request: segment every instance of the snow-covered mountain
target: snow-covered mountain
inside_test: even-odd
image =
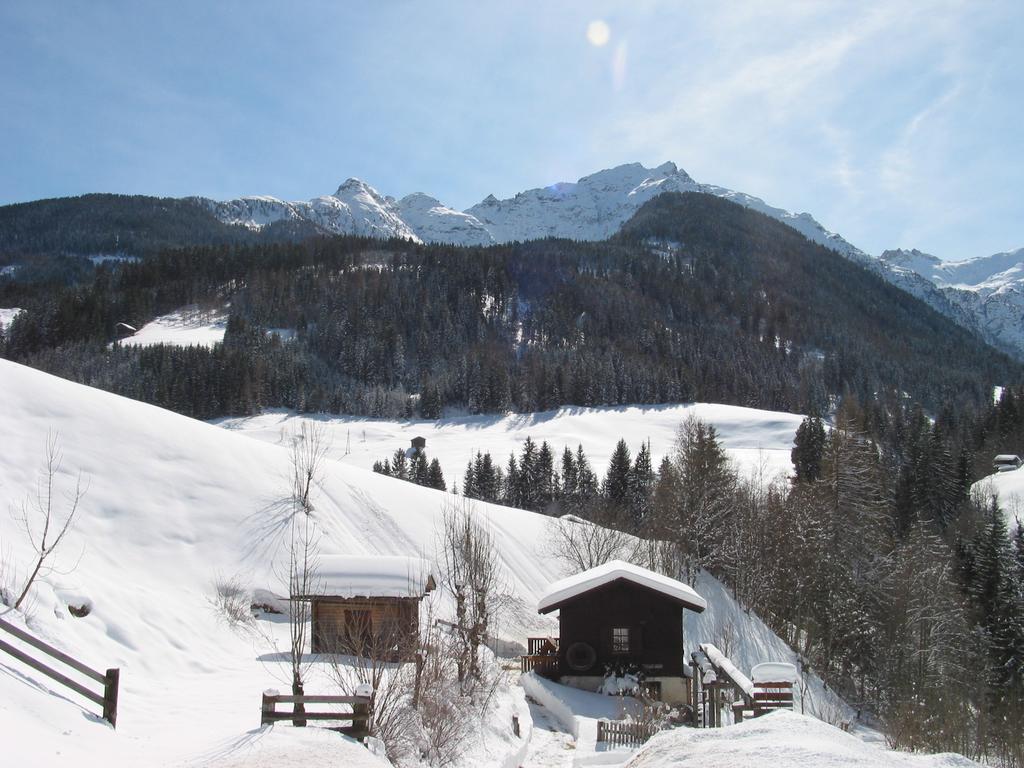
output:
[[[896,249],[883,252],[878,262],[880,272],[891,282],[921,298],[962,325],[978,332],[982,337],[1020,357],[1024,357],[1024,248],[1018,250],[953,262],[945,262],[934,256],[917,250]]]
[[[223,222],[258,229],[278,221],[297,220],[307,221],[332,234],[350,234],[384,238],[395,237],[421,241],[402,219],[399,208],[394,199],[382,195],[360,179],[350,178],[342,184],[334,194],[303,202],[287,202],[268,196],[250,196],[229,201],[219,202],[204,198],[195,198]]]
[[[561,182],[520,192],[503,200],[491,195],[462,213],[428,195],[416,192],[399,200],[382,194],[359,179],[348,179],[334,194],[303,202],[287,202],[264,195],[222,202],[198,198],[222,222],[258,229],[281,220],[308,221],[327,233],[402,238],[420,242],[476,246],[553,237],[592,241],[610,238],[647,201],[664,192],[700,192],[721,197],[780,221],[811,240],[856,261],[998,347],[1024,358],[1024,249],[960,262],[946,262],[919,251],[887,251],[877,259],[822,226],[810,213],[792,213],[746,193],[698,182],[671,161],[650,169],[637,162],[599,171],[573,182]]]
[[[744,193],[698,182],[670,161],[651,169],[637,162],[599,171],[573,182],[562,182],[521,192],[502,201],[491,195],[462,213],[423,193],[414,193],[399,200],[383,195],[359,179],[348,179],[334,195],[319,197],[309,201],[287,202],[268,196],[252,196],[221,202],[197,197],[220,221],[258,229],[281,220],[304,220],[330,233],[405,238],[420,242],[484,245],[553,236],[588,241],[607,239],[647,201],[663,192],[701,192],[722,197],[786,223],[810,239],[856,259],[869,257],[834,233],[829,232],[808,213],[795,214]]]

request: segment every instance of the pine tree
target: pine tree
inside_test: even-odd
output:
[[[794,482],[813,482],[820,478],[821,471],[821,465],[826,436],[825,430],[821,419],[816,416],[808,416],[801,423],[797,430],[791,455],[795,473]]]
[[[428,468],[426,485],[431,488],[443,491],[447,490],[441,467],[437,457],[431,460]]]
[[[652,463],[649,443],[643,443],[636,456],[629,478],[629,506],[633,525],[635,530],[642,531],[650,513],[655,480]]]
[[[397,449],[392,458],[391,467],[391,475],[397,478],[405,480],[409,479],[409,468],[406,455],[404,449]]]
[[[630,492],[631,456],[628,447],[624,439],[620,439],[611,457],[603,486],[603,494],[609,503],[619,510],[624,510],[629,506]]]

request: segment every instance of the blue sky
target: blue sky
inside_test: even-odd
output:
[[[425,191],[461,209],[494,192],[499,197],[626,162],[675,162],[697,179],[747,192],[778,206],[811,214],[872,254],[891,247],[918,247],[949,260],[1024,246],[1024,66],[1024,3],[1016,2],[642,2],[262,2],[64,2],[4,0],[0,10],[0,204],[96,191],[224,198],[256,193],[298,200],[332,192],[348,176],[360,177],[388,195]],[[607,35],[587,34],[597,20],[606,24]]]

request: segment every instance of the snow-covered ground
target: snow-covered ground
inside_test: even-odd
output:
[[[13,506],[34,492],[48,430],[56,433],[63,457],[56,488],[59,505],[81,471],[89,486],[76,523],[52,572],[36,586],[27,615],[2,609],[4,617],[96,668],[120,667],[122,680],[117,731],[110,730],[76,695],[0,653],[0,760],[5,765],[133,768],[137,766],[352,765],[359,768],[380,764],[362,748],[331,734],[298,731],[285,724],[259,729],[259,694],[267,688],[287,688],[279,648],[286,647],[286,624],[261,619],[261,634],[241,633],[226,626],[211,605],[217,580],[234,577],[250,588],[280,594],[289,460],[288,449],[0,360],[0,423],[5,424],[0,454],[0,501]],[[345,461],[329,460],[313,501],[323,554],[434,556],[440,519],[449,495],[375,474]],[[515,643],[554,628],[551,620],[536,613],[537,598],[564,572],[543,546],[550,520],[534,513],[477,503],[474,514],[492,530],[512,601],[495,632]],[[713,641],[746,673],[758,661],[792,661],[792,653],[757,618],[742,611],[718,582],[706,576],[697,586],[709,609],[686,617],[686,646]],[[537,745],[511,736],[510,715],[518,713],[525,734],[530,734],[529,709],[519,689],[503,689],[462,766],[558,765],[566,753],[582,754],[583,743],[574,745],[541,723]],[[20,583],[32,554],[15,519],[4,513],[0,517],[0,549],[7,583]],[[812,702],[827,718],[845,709],[811,677]],[[306,692],[333,692],[323,662],[313,663]],[[89,603],[89,615],[75,619],[67,606]]]
[[[189,306],[159,317],[144,326],[131,336],[120,341],[123,346],[151,346],[159,344],[165,344],[177,346],[200,346],[211,347],[222,341],[226,330],[227,316],[222,310],[203,310],[195,306]]]
[[[1024,522],[1024,468],[1015,470],[995,473],[983,478],[974,484],[972,491],[976,493],[981,493],[986,497],[997,496],[1001,509],[1004,511],[1008,526],[1012,527],[1016,526],[1018,521]]]
[[[725,448],[743,475],[764,468],[766,478],[792,473],[790,453],[802,415],[717,404],[699,403],[585,408],[571,406],[552,411],[524,414],[464,416],[431,421],[422,420],[392,421],[355,417],[320,417],[274,410],[255,417],[218,420],[219,426],[271,443],[282,444],[305,422],[315,422],[326,430],[331,442],[331,455],[342,463],[370,469],[375,461],[391,457],[397,448],[408,449],[413,436],[425,437],[427,456],[438,459],[450,488],[454,480],[461,485],[467,462],[479,451],[491,453],[495,461],[504,468],[511,451],[519,454],[527,436],[539,445],[546,440],[560,459],[563,448],[582,445],[595,472],[602,478],[618,439],[624,438],[634,455],[644,442],[650,441],[655,468],[663,455],[671,451],[680,423],[691,414],[714,425]]]
[[[741,724],[715,729],[677,729],[656,735],[626,764],[627,768],[762,768],[767,765],[776,768],[946,768],[975,766],[979,765],[959,755],[914,755],[881,749],[816,719],[785,711],[780,711]]]
[[[4,330],[8,326],[9,326],[16,316],[24,310],[17,308],[0,308],[0,331]]]

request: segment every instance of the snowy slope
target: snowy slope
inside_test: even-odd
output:
[[[325,429],[331,437],[331,456],[344,463],[368,469],[377,461],[390,457],[398,448],[409,448],[412,437],[425,437],[427,456],[438,459],[450,488],[453,481],[461,482],[467,463],[478,452],[490,452],[495,462],[504,467],[511,452],[520,453],[527,436],[539,445],[546,439],[559,460],[564,446],[574,450],[581,444],[595,472],[603,476],[617,441],[624,438],[633,454],[649,440],[655,467],[671,449],[680,423],[691,414],[715,426],[724,447],[742,475],[763,469],[766,479],[792,472],[790,453],[802,415],[717,404],[699,403],[588,408],[569,406],[553,411],[521,414],[465,416],[433,420],[392,421],[358,417],[319,417],[272,410],[254,417],[217,420],[216,424],[268,442],[280,444],[305,421],[313,421]]]
[[[398,212],[404,221],[421,241],[435,243],[448,243],[473,246],[484,246],[494,244],[494,238],[485,225],[470,214],[457,211],[444,205],[436,199],[422,193],[414,193],[399,200],[397,204]]]
[[[227,323],[227,314],[219,310],[202,310],[193,305],[156,318],[139,329],[135,334],[120,341],[123,346],[151,346],[159,344],[165,344],[177,346],[200,346],[211,347],[224,339]]]
[[[986,497],[997,496],[1001,509],[1004,511],[1008,526],[1014,527],[1018,521],[1024,523],[1024,468],[1012,471],[995,473],[979,480],[972,487],[972,492],[981,493]]]
[[[9,326],[16,316],[22,312],[23,310],[19,308],[0,308],[0,331],[2,331],[8,326]]]
[[[61,564],[70,573],[53,573],[35,591],[30,630],[98,668],[122,668],[121,712],[116,734],[83,713],[73,694],[39,692],[53,687],[7,658],[0,659],[0,753],[16,755],[18,765],[198,765],[237,764],[249,750],[289,748],[287,727],[272,735],[255,729],[260,690],[284,686],[280,661],[269,642],[231,632],[216,616],[210,605],[216,579],[237,575],[248,587],[281,593],[282,502],[288,471],[287,449],[140,403],[78,385],[5,361],[0,361],[0,422],[5,426],[0,462],[0,497],[15,504],[33,490],[47,430],[57,430],[64,459],[57,491],[64,492],[80,469],[90,486]],[[314,501],[324,554],[433,555],[439,518],[448,496],[331,460]],[[551,627],[550,619],[536,615],[536,599],[564,572],[543,550],[547,519],[527,512],[480,504],[476,513],[491,526],[500,551],[500,563],[519,607],[503,617],[497,634],[514,641]],[[740,611],[712,579],[697,587],[709,601],[707,630],[687,624],[689,643],[706,636],[720,644],[721,616],[732,617],[738,665],[786,656],[766,639],[757,622]],[[0,514],[0,539],[5,560],[23,573],[31,555],[13,518]],[[93,606],[88,617],[72,618],[66,605],[87,601]],[[322,669],[315,668],[311,689],[323,690]],[[280,627],[268,623],[266,630],[280,636]]]

